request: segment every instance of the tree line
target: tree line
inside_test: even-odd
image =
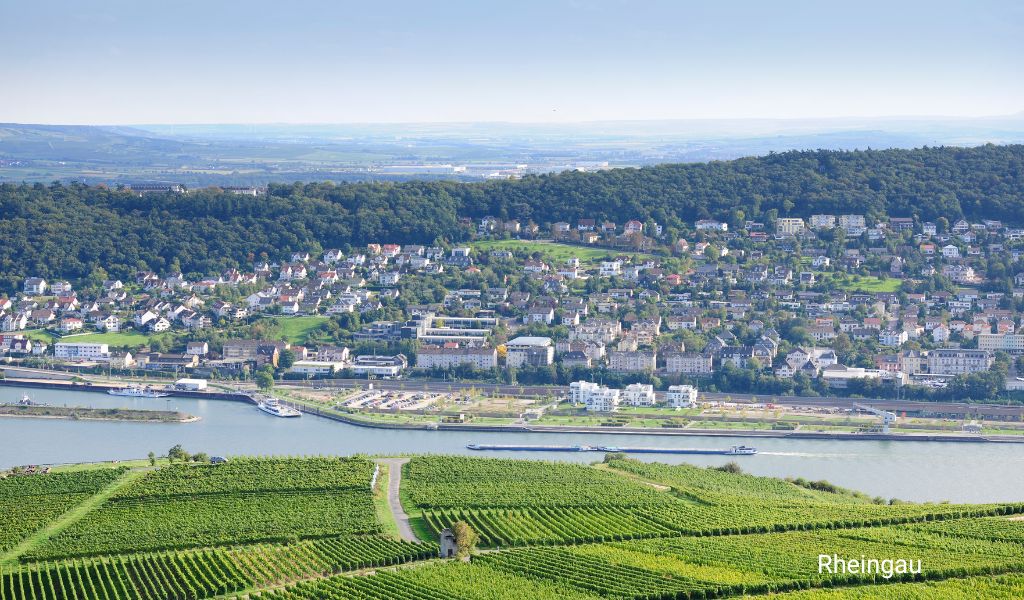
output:
[[[697,219],[714,218],[740,225],[744,219],[770,220],[779,215],[807,217],[816,213],[864,213],[870,217],[913,216],[923,220],[996,218],[1012,224],[1024,224],[1024,145],[986,146],[971,148],[938,147],[909,150],[797,151],[736,160],[611,170],[593,173],[572,172],[475,183],[421,180],[404,182],[272,184],[261,198],[242,197],[214,188],[183,194],[134,194],[127,190],[77,184],[0,184],[0,239],[4,239],[4,252],[0,253],[0,289],[10,293],[28,275],[93,282],[106,277],[126,278],[138,270],[208,274],[232,267],[244,268],[260,258],[277,259],[285,252],[336,247],[344,249],[372,242],[423,243],[464,240],[473,233],[473,219],[490,216],[540,224],[588,218],[624,223],[627,219],[652,220],[681,233]]]

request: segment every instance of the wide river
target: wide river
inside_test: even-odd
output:
[[[264,414],[251,405],[240,402],[183,398],[137,399],[82,392],[0,387],[0,402],[13,402],[27,392],[35,401],[58,405],[104,407],[159,408],[180,410],[203,418],[195,423],[142,423],[24,418],[0,418],[0,468],[21,465],[130,459],[144,457],[151,451],[162,453],[179,442],[191,452],[204,451],[212,455],[285,455],[417,453],[466,454],[589,462],[600,460],[599,453],[475,452],[465,448],[467,443],[598,445],[722,448],[737,444],[757,445],[759,452],[756,456],[638,455],[638,459],[714,466],[736,459],[748,473],[829,481],[874,495],[920,501],[989,502],[1024,500],[1024,444],[794,440],[706,437],[633,436],[609,434],[512,433],[374,429],[354,426],[309,415],[296,419],[283,419]]]

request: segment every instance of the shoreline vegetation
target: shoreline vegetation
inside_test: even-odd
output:
[[[68,407],[63,406],[0,404],[0,417],[64,419],[75,420],[93,420],[161,423],[193,423],[199,421],[200,417],[177,411],[153,410],[146,410],[118,408]]]

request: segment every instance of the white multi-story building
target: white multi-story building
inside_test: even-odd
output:
[[[781,235],[796,235],[803,232],[805,228],[804,220],[801,218],[778,218],[776,221],[776,232]]]
[[[929,370],[930,374],[945,375],[959,375],[987,371],[992,365],[992,355],[987,350],[959,349],[937,349],[929,352],[928,358]]]
[[[495,368],[497,364],[497,352],[495,348],[480,347],[445,348],[436,347],[421,347],[417,353],[416,368],[450,368],[462,365],[467,365],[477,370],[485,370]]]
[[[621,402],[634,406],[644,407],[653,406],[656,402],[656,398],[653,385],[645,384],[635,383],[626,386],[620,396]]]
[[[550,337],[538,337],[520,336],[506,343],[506,363],[507,367],[519,368],[525,366],[543,366],[552,365],[554,358],[554,346]]]
[[[83,360],[102,361],[107,361],[111,358],[108,344],[104,343],[72,343],[58,342],[54,347],[55,358],[59,359],[83,361]]]
[[[810,219],[810,227],[813,229],[831,229],[835,227],[836,221],[836,216],[829,214],[820,214],[816,215],[812,215]]]
[[[728,224],[726,223],[715,220],[698,220],[695,224],[695,229],[698,231],[713,231],[724,232],[728,231]]]
[[[700,375],[707,375],[713,373],[713,356],[689,352],[673,352],[665,354],[666,362],[666,371],[669,373],[678,373]]]
[[[303,360],[299,361],[295,361],[290,369],[290,372],[299,374],[312,376],[321,375],[330,375],[339,372],[345,368],[345,362],[321,360]]]
[[[908,341],[909,336],[906,330],[886,329],[878,333],[878,343],[884,346],[897,347]]]
[[[600,266],[600,275],[603,277],[613,277],[621,275],[622,271],[622,262],[617,260],[612,261],[603,261]]]
[[[862,230],[866,228],[866,223],[864,215],[860,214],[847,214],[839,216],[839,227],[847,231],[854,230]]]
[[[608,353],[609,363],[609,369],[614,371],[631,372],[655,371],[656,367],[656,354],[652,351],[616,351]]]
[[[620,335],[622,331],[621,324],[618,320],[598,319],[592,319],[571,329],[569,333],[569,341],[576,341],[601,342],[606,344],[611,342]]]
[[[364,355],[356,357],[350,367],[357,376],[378,377],[391,378],[400,376],[401,372],[407,367],[407,361],[405,355],[400,354],[392,356]]]
[[[697,400],[697,390],[694,386],[688,385],[674,385],[669,387],[666,396],[667,403],[670,407],[679,408],[688,408],[694,406]]]
[[[571,403],[576,404],[585,403],[588,395],[602,387],[600,384],[581,380],[581,381],[572,382],[569,387],[569,399]]]
[[[1024,354],[1024,334],[1003,334],[983,333],[978,336],[978,349],[992,352],[1003,351],[1012,354]]]
[[[596,383],[584,381],[578,381],[570,384],[570,400],[574,403],[586,405],[586,410],[597,412],[612,412],[617,410],[620,398],[619,390],[602,386]]]

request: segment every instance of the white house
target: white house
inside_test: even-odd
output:
[[[617,260],[613,261],[603,261],[600,266],[600,275],[603,277],[612,277],[620,275],[622,270],[622,262]]]
[[[27,278],[24,282],[23,290],[25,294],[34,295],[40,295],[45,294],[48,286],[45,279],[35,277],[31,278]]]

